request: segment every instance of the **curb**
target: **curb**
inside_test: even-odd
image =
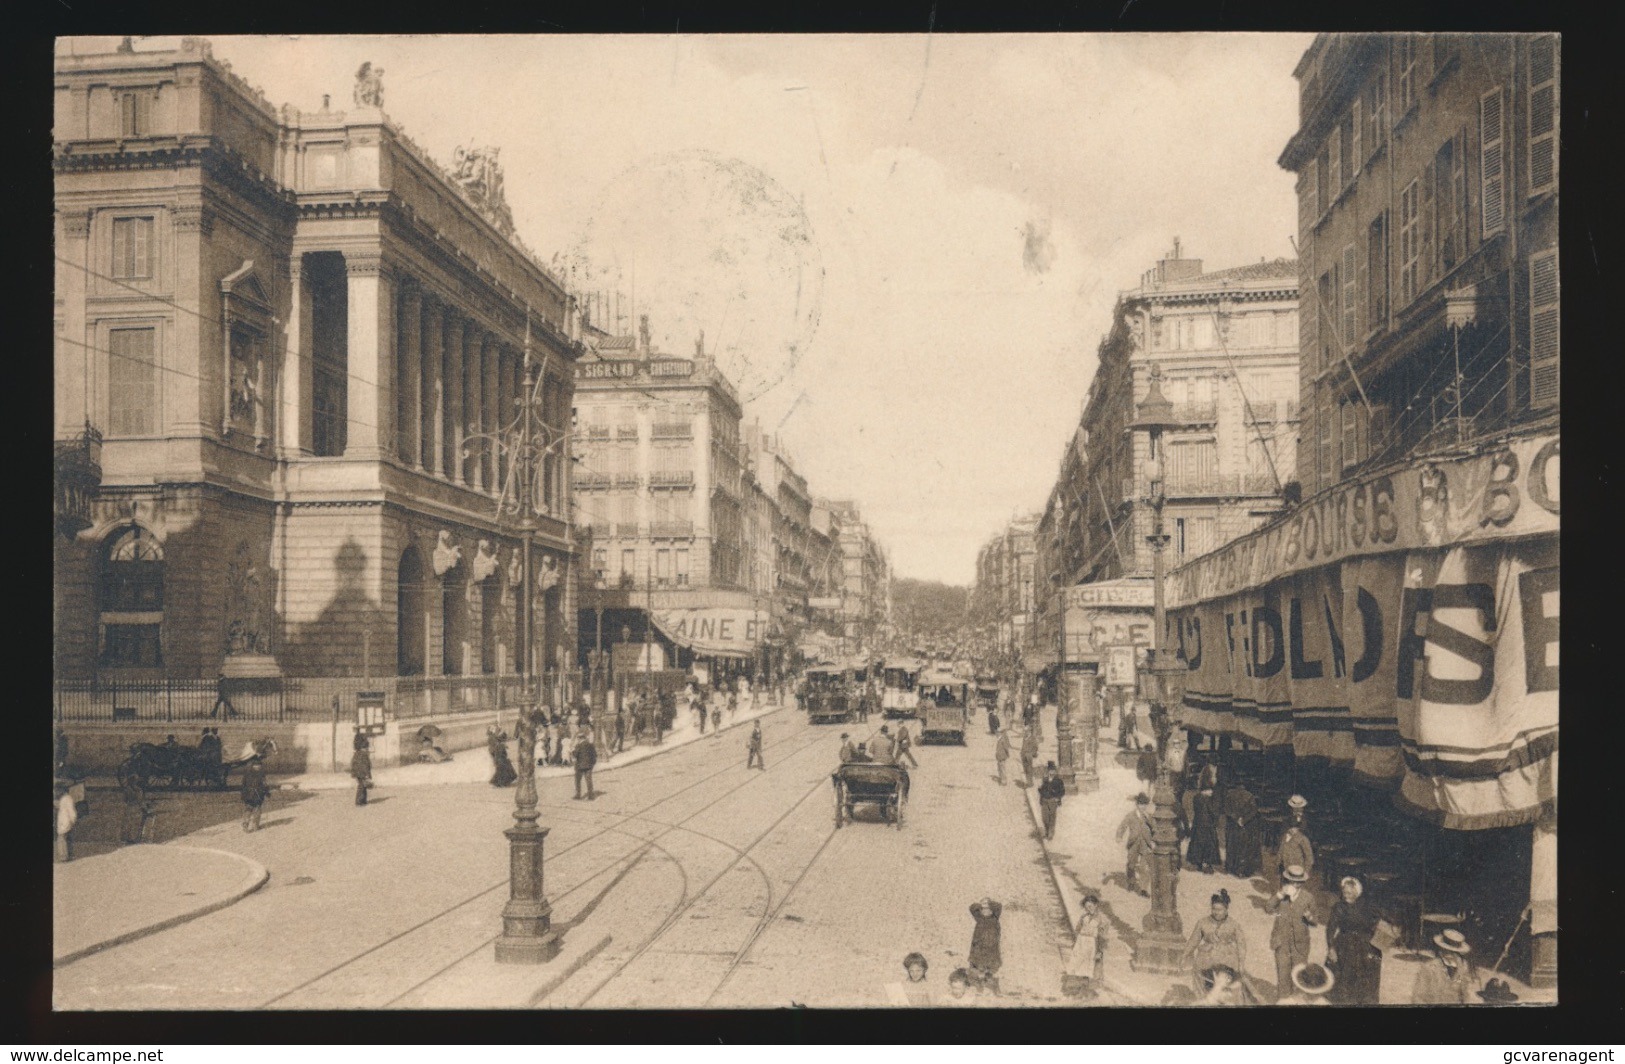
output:
[[[658,756],[662,753],[718,736],[725,731],[761,720],[786,709],[787,705],[778,705],[752,716],[737,718],[686,743],[673,744],[666,742],[648,748],[648,753],[643,756],[613,764],[600,763],[594,770],[595,774],[607,773],[630,767]],[[271,788],[317,793],[352,789],[353,783],[348,775],[332,773],[332,781],[317,780],[318,785],[312,786],[308,774],[299,774],[271,784]],[[535,779],[571,778],[573,771],[569,766],[540,766]],[[427,781],[404,784],[408,786],[436,786],[442,784]],[[397,782],[389,786],[402,786]],[[481,748],[469,748],[475,752]]]
[[[111,937],[102,941],[62,954],[53,956],[52,968],[60,968],[92,954],[160,932],[232,905],[261,887],[269,880],[269,872],[263,865],[239,854],[205,847],[172,847],[176,849],[189,849],[231,858],[246,866],[245,875],[241,881],[223,896],[189,911]]]

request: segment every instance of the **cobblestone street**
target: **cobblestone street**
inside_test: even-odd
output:
[[[540,783],[547,837],[547,890],[565,943],[559,959],[536,969],[495,965],[491,945],[507,895],[505,827],[510,823],[512,792],[477,784],[382,788],[366,808],[355,807],[346,791],[272,802],[261,834],[245,835],[229,815],[232,796],[189,795],[184,801],[220,807],[218,818],[172,842],[240,853],[270,870],[268,885],[226,909],[68,964],[56,974],[57,1008],[297,1008],[490,1006],[605,1007],[885,1005],[885,984],[902,979],[901,957],[917,949],[931,962],[930,983],[939,996],[969,947],[971,902],[987,894],[1005,902],[1003,992],[1013,1001],[1056,1001],[1063,916],[1016,786],[999,788],[991,773],[991,737],[972,735],[969,747],[923,747],[901,830],[865,818],[836,831],[830,782],[841,727],[808,725],[790,710],[766,717],[766,771],[745,768],[744,731],[736,729],[598,777],[599,799],[576,803],[566,778]]]

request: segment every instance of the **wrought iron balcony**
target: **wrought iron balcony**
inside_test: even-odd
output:
[[[608,488],[612,482],[609,474],[586,471],[576,471],[573,476],[573,486],[578,489],[585,490]]]
[[[651,536],[657,538],[692,538],[694,531],[693,521],[664,521],[652,523],[650,527]]]
[[[652,471],[649,475],[649,482],[651,487],[668,487],[691,486],[694,482],[693,470],[669,471]]]
[[[70,538],[91,525],[91,502],[101,484],[101,468],[100,463],[102,436],[96,429],[87,424],[81,435],[68,439],[55,441],[54,450],[56,502],[54,506],[58,533]]]
[[[623,539],[635,539],[639,537],[640,531],[640,525],[635,522],[619,522],[615,524],[616,537]]]
[[[636,441],[639,437],[638,425],[621,425],[616,428],[616,439],[622,441]]]
[[[1216,401],[1175,404],[1173,408],[1173,417],[1177,421],[1189,424],[1198,424],[1213,423],[1216,419]]]
[[[657,423],[653,424],[651,434],[653,439],[693,439],[693,429],[691,424],[685,422],[677,423]]]

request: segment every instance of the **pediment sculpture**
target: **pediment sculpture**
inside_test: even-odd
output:
[[[559,584],[562,575],[556,560],[551,557],[545,557],[537,577],[538,590],[542,593],[549,591]]]
[[[475,583],[482,582],[498,570],[499,565],[495,550],[490,540],[483,539],[479,540],[475,556],[472,565],[472,578]]]
[[[364,62],[357,73],[353,96],[356,106],[383,107],[383,93],[381,77],[384,72],[382,67],[374,68],[371,62]]]
[[[454,154],[452,177],[491,219],[506,236],[514,231],[511,211],[505,200],[504,177],[499,158],[500,148],[491,146],[457,147]]]
[[[453,544],[450,531],[441,530],[438,534],[437,545],[432,554],[433,568],[436,576],[442,576],[460,562],[462,557],[461,548]]]

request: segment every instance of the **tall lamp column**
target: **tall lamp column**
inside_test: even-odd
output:
[[[1136,943],[1133,966],[1139,970],[1173,973],[1183,970],[1184,943],[1182,921],[1177,908],[1177,880],[1181,861],[1173,790],[1167,758],[1163,758],[1153,792],[1150,910],[1142,920],[1143,931]],[[1174,417],[1173,405],[1160,393],[1161,370],[1153,364],[1147,395],[1129,429],[1147,431],[1156,462],[1156,474],[1149,487],[1154,529],[1147,539],[1153,554],[1153,586],[1154,596],[1153,649],[1148,688],[1162,711],[1167,711],[1170,690],[1178,681],[1180,666],[1163,644],[1165,553],[1169,538],[1163,531],[1164,483],[1164,433],[1180,424]]]

